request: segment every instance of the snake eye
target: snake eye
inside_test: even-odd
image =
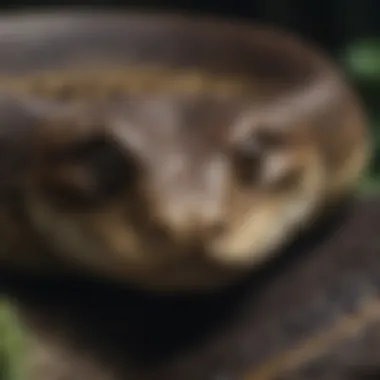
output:
[[[286,147],[286,140],[283,134],[275,130],[267,128],[259,128],[261,129],[256,129],[235,148],[234,160],[238,177],[241,183],[246,186],[250,186],[259,184],[265,175],[266,165],[271,156],[280,152]]]
[[[48,181],[48,187],[55,197],[70,203],[92,204],[106,201],[120,194],[129,187],[133,185],[137,174],[137,166],[131,156],[126,152],[115,142],[103,136],[94,136],[89,139],[82,141],[76,142],[62,150],[52,153],[48,159],[49,170]]]
[[[241,183],[247,186],[249,186],[256,183],[259,177],[260,172],[260,168],[262,164],[263,157],[265,153],[260,145],[256,139],[252,137],[250,137],[240,144],[237,149],[234,156],[235,167],[237,172],[238,177]]]

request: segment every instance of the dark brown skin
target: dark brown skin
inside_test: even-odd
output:
[[[21,310],[21,315],[34,332],[38,349],[33,351],[34,367],[32,379],[47,380],[63,379],[100,380],[146,379],[157,380],[183,379],[187,380],[242,379],[267,380],[282,379],[333,380],[370,379],[366,374],[379,373],[380,359],[377,354],[380,347],[379,248],[380,199],[358,201],[355,205],[326,216],[328,221],[310,231],[298,242],[282,253],[281,259],[275,260],[261,271],[234,288],[207,296],[155,296],[83,278],[57,279],[50,281],[12,278],[3,276],[3,284]],[[291,355],[284,363],[283,355]]]
[[[309,315],[318,300],[317,289],[330,294],[330,288],[365,264],[363,271],[377,268],[372,249],[368,251],[368,261],[350,241],[359,219],[371,226],[379,218],[375,207],[361,203],[350,218],[338,221],[346,228],[331,239],[331,230],[320,233],[318,226],[326,209],[340,209],[342,201],[350,197],[370,154],[364,114],[359,101],[336,67],[323,54],[292,37],[267,28],[253,28],[208,20],[192,20],[177,16],[125,16],[108,14],[15,16],[0,20],[0,74],[3,96],[0,100],[1,144],[4,154],[0,169],[10,179],[1,183],[0,236],[3,242],[0,259],[4,291],[16,303],[20,317],[31,330],[38,347],[32,351],[31,379],[45,380],[195,379],[200,380],[233,379],[252,372],[252,378],[269,380],[286,371],[275,359],[276,374],[262,374],[260,367],[296,344],[303,334],[299,330],[289,332],[288,324],[305,321],[306,336],[314,337],[329,326]],[[340,315],[323,302],[317,308],[332,324],[340,322]],[[351,295],[361,299],[349,286],[333,300],[334,305],[345,307]],[[373,230],[367,229],[359,242],[375,239]],[[301,231],[305,236],[293,248],[283,248],[298,238]],[[313,225],[309,236],[304,230]]]

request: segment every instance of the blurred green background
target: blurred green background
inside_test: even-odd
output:
[[[127,8],[126,4],[131,7],[175,10],[181,12],[190,12],[214,14],[255,21],[266,22],[295,31],[324,49],[339,62],[363,98],[370,117],[370,126],[375,144],[373,160],[366,177],[362,180],[361,189],[365,194],[380,192],[380,32],[380,4],[374,0],[327,0],[323,1],[287,0],[228,1],[218,2],[212,0],[196,1],[158,1],[105,1],[91,2],[91,6]],[[0,305],[0,380],[25,380],[20,360],[25,346],[25,339],[10,309],[4,300]],[[7,11],[44,8],[78,5],[78,2],[66,1],[62,3],[43,1],[26,6],[23,2],[10,1],[0,4],[0,10]],[[89,8],[88,3],[81,3]]]

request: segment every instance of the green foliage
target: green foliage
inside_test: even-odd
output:
[[[367,39],[358,40],[349,45],[344,58],[347,67],[351,75],[363,81],[367,81],[372,83],[372,85],[380,85],[380,38],[365,38]]]
[[[0,300],[0,380],[25,380],[22,364],[22,359],[25,348],[26,340],[22,330],[18,324],[12,309],[4,300]]]
[[[367,38],[354,40],[346,49],[346,53],[343,57],[343,62],[349,75],[361,91],[370,116],[373,147],[373,161],[369,171],[369,176],[362,182],[362,188],[365,193],[380,193],[380,38]]]

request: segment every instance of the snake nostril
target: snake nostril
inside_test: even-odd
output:
[[[164,226],[160,224],[156,224],[149,226],[147,235],[151,243],[158,244],[162,244],[167,243],[170,239],[170,234],[168,229]]]
[[[208,228],[207,234],[209,238],[217,238],[224,234],[226,230],[226,223],[225,223],[221,221],[213,224]]]

